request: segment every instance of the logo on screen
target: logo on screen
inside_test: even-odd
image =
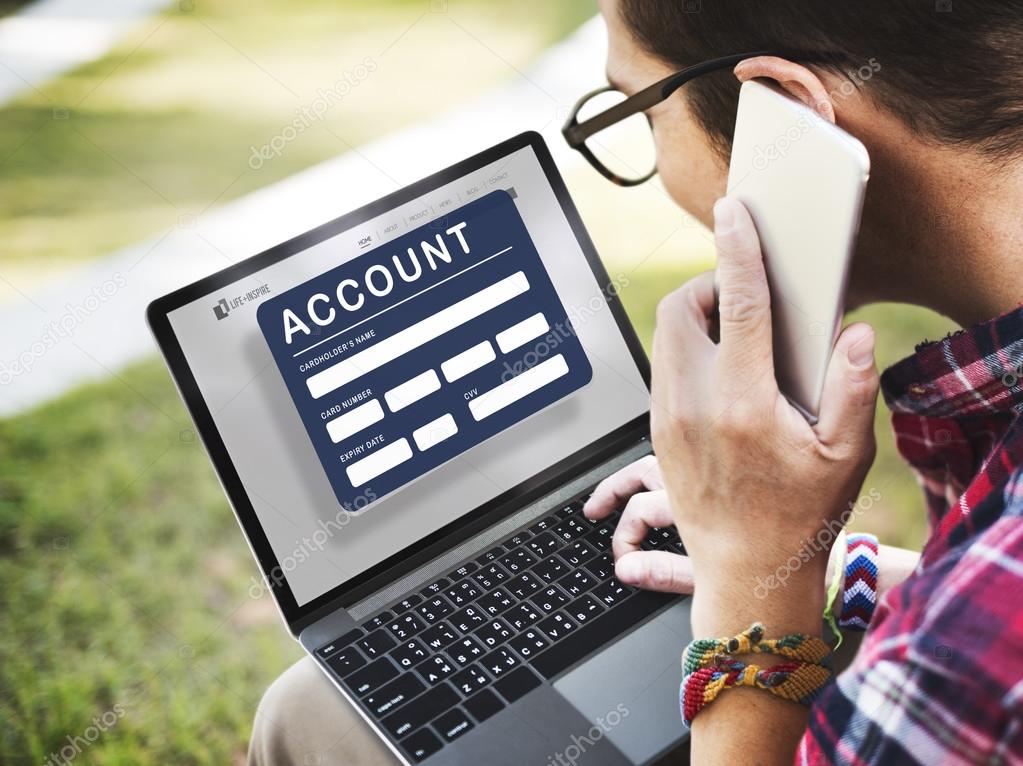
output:
[[[212,308],[214,314],[218,321],[226,318],[231,311],[252,302],[258,302],[263,298],[271,294],[271,289],[268,284],[264,283],[259,285],[243,294],[229,298],[221,298]]]
[[[217,304],[213,306],[213,312],[218,321],[226,318],[230,311],[227,301],[224,299],[220,299]]]

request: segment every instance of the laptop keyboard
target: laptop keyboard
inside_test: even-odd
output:
[[[412,762],[421,761],[605,644],[673,600],[674,596],[635,590],[616,580],[610,542],[621,512],[596,523],[585,518],[580,510],[592,489],[527,528],[514,533],[498,545],[317,650],[317,654],[381,727],[397,740]],[[673,527],[650,531],[643,548],[685,552]]]

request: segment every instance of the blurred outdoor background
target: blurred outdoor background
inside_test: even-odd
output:
[[[148,300],[279,242],[523,129],[545,134],[588,226],[644,342],[649,344],[657,299],[714,262],[709,234],[670,203],[657,181],[631,190],[612,186],[561,145],[558,129],[577,95],[603,82],[603,31],[591,0],[488,2],[484,0],[379,0],[375,2],[256,0],[111,0],[1,1],[0,6],[0,631],[0,764],[40,764],[77,737],[81,762],[113,764],[242,763],[254,709],[266,685],[300,655],[267,596],[249,597],[257,570],[143,322]],[[895,544],[918,548],[926,526],[918,488],[895,454],[883,406],[877,417],[880,455],[865,485],[882,498],[854,522]],[[945,320],[916,309],[878,305],[856,315],[879,329],[879,362],[887,365],[950,328]],[[302,110],[333,90],[328,107],[299,130],[287,130]],[[252,159],[260,147],[273,145],[272,156]]]

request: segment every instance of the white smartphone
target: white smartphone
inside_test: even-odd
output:
[[[861,142],[776,86],[760,81],[748,81],[741,87],[726,195],[742,202],[750,212],[760,237],[771,297],[775,370],[780,390],[811,423],[816,423],[827,366],[841,325],[847,277],[856,242],[869,169],[869,155]]]

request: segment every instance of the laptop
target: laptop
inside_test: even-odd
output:
[[[152,302],[147,319],[263,574],[249,592],[270,590],[291,633],[403,764],[644,764],[673,751],[686,737],[678,713],[679,653],[690,638],[688,599],[632,589],[615,580],[610,541],[619,515],[592,523],[580,511],[598,481],[648,453],[649,364],[616,294],[624,279],[611,279],[599,259],[541,136],[526,132],[324,225]],[[651,531],[644,548],[684,552],[673,528]]]

